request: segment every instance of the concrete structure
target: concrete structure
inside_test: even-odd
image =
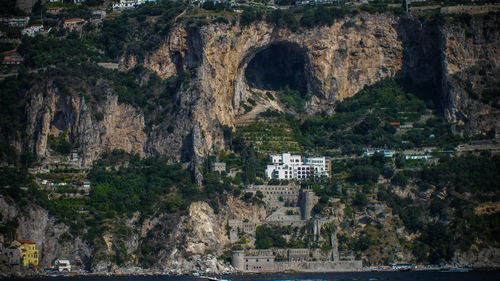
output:
[[[3,17],[1,18],[0,19],[0,23],[3,23],[13,27],[25,27],[28,25],[30,18],[31,17]]]
[[[363,154],[362,156],[370,157],[374,155],[376,153],[381,153],[385,156],[384,157],[392,158],[395,154],[396,153],[394,150],[390,150],[372,149],[367,149]]]
[[[291,262],[304,262],[309,261],[309,249],[289,249],[288,252],[288,261]]]
[[[362,269],[362,263],[360,260],[340,261],[309,261],[309,249],[288,249],[288,260],[282,261],[276,261],[275,256],[270,250],[260,251],[256,254],[252,254],[246,255],[244,251],[241,250],[232,252],[232,264],[234,268],[241,272],[283,272],[288,271],[311,272],[315,272],[358,271]]]
[[[7,263],[11,266],[18,266],[20,265],[22,260],[21,257],[21,250],[18,248],[6,248],[4,251],[5,254],[7,259]]]
[[[22,57],[18,56],[5,56],[2,62],[3,65],[19,65],[23,63],[24,59]]]
[[[233,251],[232,252],[232,257],[231,262],[233,267],[240,271],[242,271],[245,269],[245,265],[244,261],[245,259],[245,255],[243,250],[235,250]]]
[[[80,18],[73,18],[65,20],[63,26],[71,32],[72,31],[81,31],[81,29],[86,22],[84,19]]]
[[[224,162],[212,162],[212,170],[215,172],[225,172],[226,170],[226,163]]]
[[[105,62],[100,62],[96,64],[98,64],[98,65],[107,69],[114,69],[118,70],[119,68],[119,63]]]
[[[405,155],[405,160],[424,160],[431,159],[434,157],[430,155]]]
[[[134,8],[139,6],[148,2],[156,2],[156,0],[120,0],[120,3],[117,3],[113,4],[113,9],[125,9]]]
[[[98,23],[102,22],[102,21],[106,16],[106,11],[103,9],[95,9],[97,10],[93,10],[92,13],[90,20],[93,23]]]
[[[255,233],[257,225],[256,223],[246,222],[236,219],[229,219],[228,222],[229,232],[229,236],[231,243],[234,243],[239,241],[239,233],[241,232],[253,234]]]
[[[71,265],[69,260],[65,259],[60,259],[56,260],[54,264],[55,264],[55,269],[56,269],[60,272],[67,271],[71,271]]]
[[[63,9],[60,7],[47,7],[46,9],[46,13],[53,15],[56,15],[60,13]]]
[[[298,199],[300,187],[295,184],[290,184],[288,185],[248,185],[245,189],[246,192],[250,192],[254,193],[260,190],[264,196],[264,201],[282,201],[297,202],[297,197]]]
[[[284,153],[279,155],[270,155],[270,160],[273,165],[268,165],[265,172],[267,177],[271,179],[296,179],[301,180],[312,177],[330,177],[326,167],[326,157],[305,157],[303,158],[299,155],[292,155],[289,153]]]
[[[487,5],[483,5],[465,6],[454,6],[444,7],[440,8],[440,13],[445,14],[459,14],[463,13],[472,14],[481,14],[493,12],[499,12],[500,10],[500,4],[491,4]]]
[[[26,28],[22,30],[21,34],[27,36],[31,37],[34,37],[36,34],[44,31],[44,26],[41,24],[36,24],[38,25],[33,25]]]
[[[332,261],[340,261],[340,257],[338,247],[338,243],[336,230],[335,233],[331,234],[330,238],[330,242],[332,246],[332,258],[331,256]]]
[[[244,271],[255,272],[273,272],[275,267],[275,257],[271,251],[260,251],[259,255],[244,255]]]
[[[312,209],[316,203],[317,199],[313,191],[306,190],[305,192],[303,189],[301,196],[301,201],[300,206],[301,208],[302,220],[308,220],[312,218],[311,213]]]
[[[247,222],[237,219],[228,219],[229,235],[231,243],[235,243],[239,241],[239,236],[241,232],[253,235],[256,231],[256,227],[260,225],[302,227],[307,226],[309,221],[312,217],[311,213],[314,206],[318,201],[318,197],[311,190],[304,190],[300,191],[300,187],[297,185],[276,186],[272,185],[249,185],[245,191],[254,193],[260,190],[264,195],[263,201],[266,203],[267,208],[273,211],[264,221],[256,223]],[[314,223],[312,226],[312,232],[319,237],[319,233],[322,225],[330,221],[330,219],[319,219],[318,229],[314,230]],[[285,206],[285,200],[293,205],[291,206]],[[298,202],[300,207],[293,207]]]

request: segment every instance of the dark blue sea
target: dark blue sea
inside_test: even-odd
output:
[[[394,280],[409,281],[430,281],[434,280],[455,281],[467,281],[471,280],[484,281],[500,281],[500,271],[482,271],[460,272],[419,271],[412,272],[366,272],[344,273],[315,273],[293,274],[257,274],[229,275],[217,276],[226,280],[268,280],[291,281],[324,281],[328,280],[341,281],[390,281]],[[89,281],[169,281],[171,280],[188,281],[208,280],[200,278],[188,276],[181,276],[177,277],[167,276],[131,276],[109,277],[81,277],[54,277],[21,279],[10,279],[13,280],[52,281],[64,281],[68,280]]]

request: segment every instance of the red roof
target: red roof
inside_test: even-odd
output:
[[[36,244],[36,243],[29,240],[17,239],[15,240],[19,242],[22,244]]]
[[[4,60],[2,61],[7,62],[23,62],[23,59],[21,58],[4,58]]]
[[[400,125],[400,122],[390,122],[391,125]]]
[[[70,18],[72,19],[68,19],[63,22],[65,23],[70,23],[84,21],[82,18]]]

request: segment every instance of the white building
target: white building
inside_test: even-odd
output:
[[[21,33],[23,34],[21,35],[25,35],[30,37],[34,37],[36,34],[44,31],[44,26],[40,24],[36,24],[38,25],[33,25],[29,27],[23,29]]]
[[[224,162],[213,162],[212,165],[212,170],[215,172],[225,172],[226,170],[226,163]]]
[[[268,164],[265,172],[267,177],[271,179],[295,179],[302,180],[313,176],[318,177],[327,177],[329,176],[326,163],[326,157],[305,157],[303,158],[299,155],[292,155],[289,153],[284,153],[280,155],[270,155],[271,165]]]
[[[396,152],[393,150],[389,150],[371,149],[367,149],[363,154],[362,156],[370,157],[374,155],[376,153],[381,153],[385,156],[384,157],[392,158],[395,154]]]
[[[63,259],[59,259],[55,261],[55,267],[59,272],[66,271],[71,271],[71,265],[69,260]]]
[[[3,23],[13,27],[25,27],[28,25],[30,18],[31,17],[0,17],[0,23]]]
[[[149,2],[156,2],[156,0],[121,0],[120,3],[114,3],[113,5],[113,9],[122,9],[133,8],[146,3]]]

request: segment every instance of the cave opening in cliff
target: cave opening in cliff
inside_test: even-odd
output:
[[[305,51],[296,44],[284,42],[280,42],[272,44],[255,54],[248,64],[245,70],[246,81],[250,87],[266,90],[279,90],[287,86],[304,94],[308,91],[306,72],[306,68],[308,59]]]

